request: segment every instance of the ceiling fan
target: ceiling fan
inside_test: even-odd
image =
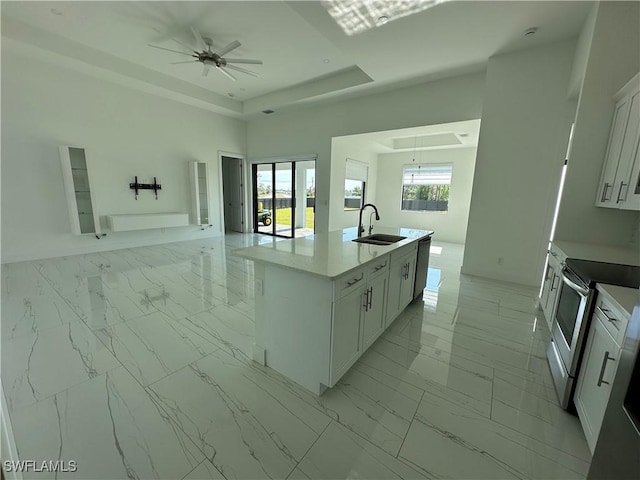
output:
[[[212,51],[213,42],[210,38],[202,37],[199,31],[195,28],[191,26],[191,30],[201,51],[193,50],[188,46],[175,39],[171,39],[193,53],[188,53],[150,44],[149,46],[155,48],[190,56],[195,58],[195,60],[171,62],[173,64],[177,64],[199,62],[203,64],[203,70],[202,75],[207,76],[211,67],[214,66],[222,73],[232,80],[238,79],[226,69],[232,69],[255,77],[259,74],[246,69],[232,64],[263,64],[262,60],[250,59],[226,58],[223,56],[242,45],[236,40],[216,51]]]

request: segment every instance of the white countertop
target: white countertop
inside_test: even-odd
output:
[[[630,315],[635,305],[640,303],[640,289],[629,288],[605,284],[597,284],[597,290],[619,307],[621,309],[625,311]]]
[[[303,271],[311,274],[333,279],[373,260],[379,256],[387,254],[425,237],[432,235],[434,231],[414,229],[381,227],[376,226],[373,233],[399,235],[407,238],[393,244],[384,246],[352,242],[358,236],[356,227],[324,233],[320,233],[300,238],[272,242],[267,244],[234,250],[230,253],[237,256],[259,262],[299,271]]]
[[[620,246],[602,245],[559,240],[554,240],[552,243],[556,246],[569,258],[589,260],[602,262],[632,265],[640,265],[640,251],[636,248],[631,248]]]

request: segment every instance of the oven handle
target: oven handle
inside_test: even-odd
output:
[[[588,295],[589,290],[585,287],[576,283],[574,280],[577,280],[571,272],[566,269],[563,269],[562,274],[563,282],[582,296],[585,297]]]

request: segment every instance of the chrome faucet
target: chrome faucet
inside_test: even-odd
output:
[[[380,221],[380,217],[376,206],[370,203],[367,203],[362,206],[360,210],[359,216],[358,233],[357,237],[361,237],[365,230],[365,229],[362,223],[362,215],[365,208],[369,206],[373,208],[375,212],[376,218],[376,220]]]

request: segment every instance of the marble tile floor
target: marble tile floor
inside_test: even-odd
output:
[[[578,419],[559,408],[544,355],[549,333],[544,319],[535,307],[536,289],[459,275],[463,246],[434,242],[427,287],[421,300],[412,303],[334,388],[317,397],[273,371],[250,361],[253,336],[253,264],[229,254],[235,248],[276,240],[260,236],[236,234],[218,238],[2,265],[2,383],[20,460],[76,461],[76,473],[27,473],[23,478],[124,479],[344,479],[348,478],[561,479],[585,478],[591,458]]]

